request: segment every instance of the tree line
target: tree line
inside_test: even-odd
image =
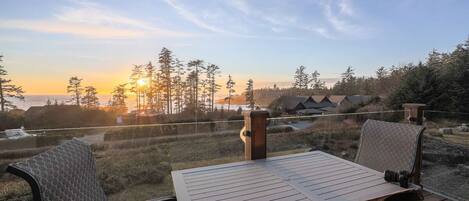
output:
[[[415,65],[408,65],[406,73],[399,85],[389,98],[389,105],[394,108],[398,108],[403,103],[412,101],[414,102],[427,104],[429,109],[437,110],[469,113],[469,39],[455,47],[453,51],[446,53],[439,52],[435,50],[431,52],[426,60]]]
[[[399,66],[383,67],[378,67],[374,76],[356,76],[353,66],[348,66],[342,74],[340,80],[328,88],[321,79],[318,70],[308,74],[305,66],[299,66],[293,76],[292,88],[280,88],[276,86],[272,88],[254,89],[252,78],[247,83],[243,95],[247,104],[251,108],[255,108],[255,104],[265,105],[269,99],[283,95],[353,95],[357,94],[366,95],[379,95],[385,98],[386,105],[393,109],[400,108],[401,104],[407,102],[426,103],[431,109],[460,112],[469,112],[469,83],[467,79],[469,75],[469,39],[456,47],[452,52],[442,53],[435,50],[431,52],[426,60],[415,64],[408,64]],[[152,62],[142,65],[133,66],[129,82],[117,85],[112,92],[112,96],[107,105],[114,111],[122,112],[127,111],[126,102],[128,92],[134,94],[136,99],[138,112],[150,110],[166,114],[189,112],[206,112],[215,111],[215,98],[222,86],[217,84],[221,74],[220,67],[197,59],[184,62],[175,57],[170,50],[164,47],[158,55],[156,67]],[[71,96],[70,103],[85,108],[95,108],[99,107],[96,88],[92,86],[82,86],[82,79],[77,77],[71,77],[66,90]],[[2,112],[16,108],[10,98],[24,99],[22,87],[14,84],[11,80],[7,78],[8,74],[2,63],[4,57],[0,55],[0,108]],[[236,84],[230,74],[225,86],[228,94],[225,99],[230,110],[231,100],[235,94],[235,88]]]
[[[149,113],[169,114],[189,112],[189,113],[208,112],[214,112],[216,109],[215,104],[216,94],[220,91],[221,87],[217,80],[221,77],[220,66],[196,59],[184,62],[174,56],[172,52],[168,48],[163,48],[159,54],[155,66],[151,61],[145,64],[135,65],[132,68],[129,82],[120,84],[114,88],[107,106],[113,111],[123,112],[127,111],[126,100],[128,98],[127,93],[131,93],[135,96],[136,106],[137,113]],[[87,108],[97,108],[99,105],[96,88],[92,86],[82,87],[82,79],[77,77],[71,77],[66,91],[71,95],[70,103]],[[228,80],[225,87],[227,88],[228,94],[225,99],[228,103],[228,110],[231,110],[231,100],[234,96],[236,83],[233,80],[232,76],[228,74]],[[254,108],[253,84],[253,80],[249,78],[245,93],[246,101],[250,108]]]

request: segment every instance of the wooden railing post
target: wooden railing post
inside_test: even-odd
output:
[[[423,117],[423,112],[426,105],[425,104],[407,103],[405,104],[403,104],[403,106],[405,114],[405,119],[409,121],[409,123],[418,125],[422,125],[423,123],[424,115]]]
[[[405,118],[410,124],[423,125],[425,104],[407,103],[402,105],[403,106],[405,114]],[[423,136],[419,139],[418,143],[415,168],[415,173],[412,178],[412,182],[415,184],[420,185],[421,168],[422,164],[422,140]]]
[[[245,160],[253,160],[266,158],[266,133],[267,119],[269,116],[269,112],[260,110],[253,111],[248,111],[244,112],[244,127],[240,134],[241,139],[245,142]]]

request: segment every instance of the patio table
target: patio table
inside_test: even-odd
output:
[[[381,199],[391,195],[413,190],[402,188],[397,185],[385,181],[382,173],[320,151],[311,152],[247,161],[182,170],[172,171],[172,176],[177,199],[181,201],[192,200],[293,200],[332,201],[371,200]]]

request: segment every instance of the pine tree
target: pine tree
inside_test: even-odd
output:
[[[7,72],[1,64],[2,61],[3,63],[3,55],[0,55],[0,112],[4,112],[9,109],[13,109],[17,107],[10,101],[5,98],[16,98],[20,100],[24,100],[23,92],[24,94],[24,92],[21,86],[17,86],[13,84],[11,84],[11,80],[6,78],[8,74]]]
[[[112,92],[111,104],[110,105],[113,111],[117,113],[125,113],[127,110],[125,99],[127,98],[126,93],[126,85],[128,84],[121,84],[117,86],[116,86]]]
[[[196,74],[194,70],[187,75],[185,83],[185,110],[191,112],[195,112],[196,106],[197,108],[197,103],[196,92],[197,88],[196,83]]]
[[[228,89],[228,95],[225,99],[225,101],[228,100],[228,111],[230,111],[230,109],[232,97],[235,91],[234,87],[236,83],[232,80],[232,76],[230,75],[229,74],[228,80],[226,84],[226,89]]]
[[[178,113],[182,112],[184,98],[184,94],[185,84],[183,80],[183,77],[185,73],[184,66],[180,60],[176,58],[175,58],[174,62],[175,74],[173,78],[172,77],[173,82],[174,96],[174,104],[176,108],[176,112]]]
[[[201,92],[200,99],[199,103],[200,101],[199,107],[201,111],[205,111],[209,110],[209,106],[210,102],[209,94],[208,79],[201,79],[200,82],[200,86]]]
[[[155,83],[155,79],[156,70],[154,66],[153,66],[151,62],[149,62],[145,67],[145,80],[147,80],[147,84],[146,97],[147,100],[146,101],[148,106],[151,111],[155,110],[155,97],[157,92],[158,94],[157,86]]]
[[[80,106],[81,96],[83,89],[81,85],[82,79],[79,78],[75,76],[74,76],[69,79],[69,84],[67,87],[67,93],[71,93],[71,97],[72,97],[70,101],[75,103],[75,105]]]
[[[245,94],[246,102],[248,106],[251,110],[254,110],[255,107],[254,94],[253,80],[251,79],[249,79],[247,83],[247,86],[245,90]]]
[[[358,89],[355,75],[354,70],[351,66],[348,66],[345,72],[341,74],[342,78],[342,79],[335,84],[333,88],[334,89],[334,93],[338,94],[347,95],[354,95],[358,93],[359,89]]]
[[[319,79],[320,74],[316,69],[311,75],[311,87],[316,90],[323,90],[325,87],[325,82]]]
[[[84,90],[85,91],[84,95],[81,100],[81,101],[85,108],[89,109],[93,109],[98,107],[99,105],[99,99],[97,96],[97,91],[95,87],[91,86],[86,86]]]
[[[309,85],[310,81],[309,76],[306,72],[305,73],[306,67],[302,65],[298,67],[295,72],[294,79],[293,88],[300,89],[307,89]]]
[[[143,108],[144,110],[144,92],[142,86],[143,83],[145,78],[143,69],[144,70],[142,65],[134,65],[130,78],[130,83],[129,81],[130,87],[130,91],[134,93],[136,97],[137,110],[139,114]]]
[[[193,80],[190,81],[194,83],[191,83],[190,87],[194,88],[193,89],[193,98],[192,102],[195,104],[193,109],[195,109],[195,115],[197,115],[197,113],[199,106],[199,99],[200,79],[200,71],[205,69],[204,65],[202,64],[205,63],[201,60],[197,60],[199,59],[190,61],[189,62],[187,66],[188,66],[188,71],[190,71],[191,77]]]
[[[342,76],[342,80],[346,82],[349,82],[354,80],[355,79],[354,74],[355,76],[354,70],[352,66],[348,66],[345,72],[341,74]]]
[[[210,95],[209,99],[209,103],[210,111],[214,111],[215,96],[216,92],[218,92],[221,86],[220,85],[216,83],[216,78],[218,74],[220,74],[219,68],[217,65],[211,64],[206,67],[206,73],[208,82],[209,94]]]
[[[160,69],[161,81],[164,88],[163,92],[165,92],[164,96],[166,103],[166,113],[171,115],[172,111],[172,78],[171,76],[174,70],[172,52],[166,48],[163,48],[160,53],[159,56]]]

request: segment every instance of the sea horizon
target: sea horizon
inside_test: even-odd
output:
[[[14,99],[9,99],[18,109],[27,110],[33,106],[42,106],[46,105],[49,99],[53,105],[56,100],[58,104],[71,104],[71,96],[67,94],[48,94],[44,95],[34,94],[27,94],[29,95],[24,95],[25,99],[24,100]],[[112,95],[108,94],[98,94],[97,96],[99,100],[99,105],[102,106],[108,105],[108,103]],[[134,95],[129,95],[129,98],[126,99],[126,104],[130,111],[136,109],[136,101]],[[232,104],[232,108],[237,109],[238,107],[242,107],[244,109],[248,107],[246,105],[242,105]],[[222,107],[227,108],[227,104],[215,104],[216,109]],[[220,96],[216,98],[219,99],[224,97]]]

